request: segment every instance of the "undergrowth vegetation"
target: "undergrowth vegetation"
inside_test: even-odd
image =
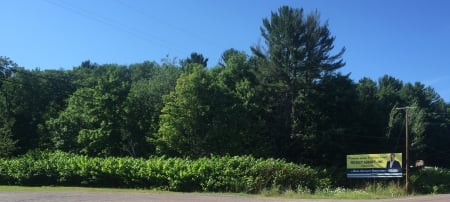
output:
[[[275,197],[296,198],[304,198],[321,199],[325,198],[338,199],[370,199],[391,198],[395,198],[402,197],[407,195],[403,186],[398,183],[391,181],[392,182],[387,182],[367,183],[361,187],[357,188],[333,187],[326,187],[318,188],[314,193],[306,187],[299,187],[295,190],[287,190],[281,193],[278,188],[274,187],[271,189],[265,189],[260,193],[265,196]]]
[[[213,156],[198,159],[153,157],[148,159],[123,157],[96,158],[60,152],[33,152],[16,158],[0,160],[0,184],[9,185],[51,185],[74,186],[106,187],[144,188],[174,191],[233,192],[259,193],[263,190],[277,187],[280,191],[287,190],[295,190],[302,187],[313,192],[317,189],[329,186],[330,180],[325,178],[319,179],[320,172],[310,167],[286,162],[282,160],[272,159],[260,159],[248,156],[227,156],[223,157]]]
[[[58,152],[30,152],[20,157],[0,159],[0,185],[50,186],[74,186],[155,189],[159,190],[193,192],[226,192],[249,193],[260,193],[266,196],[277,196],[301,198],[382,198],[399,197],[407,195],[404,189],[402,180],[383,181],[367,183],[356,188],[335,187],[325,171],[314,169],[308,166],[291,163],[277,159],[264,159],[247,156],[213,156],[196,159],[182,158],[153,157],[149,158],[113,157],[101,158]],[[450,193],[450,170],[439,168],[413,170],[410,180],[413,194],[444,193]]]
[[[435,194],[450,193],[450,170],[443,168],[427,168],[425,169],[421,169],[414,172],[410,178],[410,180],[413,185],[414,191],[418,193],[422,193],[426,194],[431,193]]]

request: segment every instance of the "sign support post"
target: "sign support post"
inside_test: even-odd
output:
[[[405,190],[408,195],[409,192],[409,153],[409,144],[408,125],[408,110],[416,107],[402,107],[400,108],[395,108],[398,110],[405,110],[405,149]]]

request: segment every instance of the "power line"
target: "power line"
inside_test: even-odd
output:
[[[165,47],[171,50],[176,50],[184,52],[177,47],[173,45],[172,46],[166,41],[162,38],[148,32],[144,31],[132,26],[128,25],[104,16],[102,16],[95,12],[90,11],[79,6],[77,6],[66,1],[65,2],[56,0],[44,0],[48,3],[58,7],[62,9],[76,14],[88,19],[107,26],[112,28],[120,32],[125,33],[134,37],[153,44],[157,44],[161,47]]]
[[[153,22],[157,23],[162,24],[169,28],[185,35],[188,35],[200,41],[204,41],[208,38],[207,37],[201,36],[195,33],[183,28],[179,26],[177,26],[167,22],[163,23],[163,20],[157,17],[152,15],[147,15],[150,13],[149,12],[142,9],[142,7],[136,7],[132,5],[131,5],[129,1],[117,0],[119,1],[112,1],[121,5],[126,8],[127,8],[140,15],[141,17],[146,18],[154,18]],[[216,46],[220,46],[219,45],[216,41],[212,40],[213,41],[209,40],[205,44],[211,46],[212,43]]]

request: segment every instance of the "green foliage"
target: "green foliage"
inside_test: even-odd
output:
[[[169,64],[165,64],[161,66],[151,63],[146,63],[142,64],[136,64],[132,66],[132,75],[135,75],[127,99],[124,104],[126,116],[124,121],[126,125],[124,129],[125,133],[124,138],[126,143],[124,147],[127,152],[132,156],[147,156],[155,153],[155,147],[154,142],[159,126],[159,118],[161,114],[161,110],[164,106],[163,101],[163,96],[169,94],[175,87],[175,85],[180,73],[180,69],[177,67]],[[142,75],[140,79],[137,75]]]
[[[335,200],[344,199],[380,199],[387,198],[385,199],[397,198],[402,197],[407,195],[404,188],[400,184],[393,182],[387,183],[369,183],[360,188],[356,188],[352,189],[343,187],[323,187],[318,189],[313,193],[306,187],[300,187],[294,190],[290,190],[280,191],[278,187],[273,187],[270,189],[265,189],[260,193],[266,196],[274,196],[279,197],[290,198],[299,199],[297,198],[306,199],[331,199]]]
[[[196,64],[200,65],[205,68],[207,67],[208,58],[203,58],[205,57],[201,54],[194,52],[192,53],[191,53],[190,57],[189,57],[185,59],[180,62],[181,63],[183,72],[191,72],[193,67],[196,65],[192,66],[191,64]]]
[[[256,78],[247,55],[240,52],[229,52],[223,65],[209,71],[198,64],[190,64],[192,68],[190,72],[184,72],[178,80],[174,90],[164,97],[164,105],[160,119],[160,126],[156,140],[156,147],[158,154],[173,156],[182,156],[199,157],[211,154],[223,155],[228,154],[234,155],[251,154],[258,156],[268,152],[260,146],[265,144],[268,138],[264,138],[257,128],[263,125],[258,114],[258,107],[256,89]]]
[[[18,140],[14,140],[13,137],[11,130],[11,127],[13,124],[12,120],[1,120],[2,119],[7,118],[9,117],[2,117],[1,119],[0,117],[0,123],[3,123],[4,125],[0,127],[0,157],[5,157],[9,156],[17,149],[16,145]]]
[[[438,194],[446,194],[450,193],[450,170],[442,168],[425,168],[412,172],[410,179],[414,192],[426,194],[431,194],[429,193]]]
[[[334,39],[326,22],[321,22],[318,12],[305,15],[301,8],[291,8],[284,6],[263,21],[261,32],[267,47],[254,47],[252,56],[234,49],[225,50],[218,66],[206,69],[208,59],[197,53],[180,62],[168,58],[161,64],[147,61],[129,66],[110,64],[101,65],[87,61],[71,70],[30,70],[20,67],[7,57],[0,57],[0,156],[10,157],[35,150],[58,150],[95,157],[110,157],[129,156],[145,158],[154,155],[177,157],[200,158],[211,155],[249,155],[257,157],[286,159],[291,162],[304,163],[327,169],[333,176],[333,185],[345,184],[345,155],[357,153],[380,153],[404,151],[404,114],[395,107],[414,106],[409,112],[410,156],[411,161],[422,159],[429,165],[450,166],[450,159],[445,156],[450,140],[450,106],[432,88],[420,83],[406,83],[387,75],[376,81],[366,78],[356,82],[351,80],[349,76],[336,71],[345,64],[342,59],[344,49],[335,51],[333,47]],[[264,164],[260,175],[265,177],[255,179],[248,175],[223,179],[218,176],[202,184],[196,183],[205,177],[199,174],[167,178],[162,175],[149,179],[140,178],[132,181],[142,185],[151,183],[164,184],[165,189],[186,190],[188,186],[193,190],[261,190],[302,189],[294,186],[287,188],[277,182],[291,180],[267,175],[267,166],[273,166],[275,170],[283,169],[292,170],[289,166],[280,168],[275,165]],[[120,176],[108,174],[96,175],[100,161],[89,165],[93,173],[81,176],[69,173],[59,183],[100,185],[107,182],[101,180],[108,178],[124,186],[128,186]],[[319,177],[319,184],[330,184],[326,177]],[[232,168],[227,161],[222,163],[203,161]],[[188,169],[197,164],[193,161],[185,160],[191,164],[182,168]],[[162,159],[180,165],[181,160]],[[15,161],[14,165],[29,165],[23,162]],[[435,193],[444,188],[434,186]],[[211,167],[200,168],[210,173]],[[88,167],[78,166],[80,171]],[[136,162],[130,158],[127,163]],[[142,162],[135,164],[140,168]],[[25,171],[21,175],[28,176]]]
[[[281,160],[271,159],[258,159],[248,156],[230,156],[220,157],[214,156],[194,160],[190,159],[155,157],[147,159],[123,158],[112,157],[106,158],[96,158],[59,152],[32,152],[17,158],[7,159],[0,159],[0,184],[17,185],[54,185],[77,186],[118,187],[151,188],[174,191],[236,192],[257,193],[264,189],[275,186],[283,190],[303,187],[313,190],[320,188],[318,182],[317,171],[307,166],[290,163]]]
[[[14,73],[16,69],[18,66],[16,63],[9,58],[4,56],[0,56],[0,87],[1,87],[3,83],[3,79],[11,77]]]
[[[178,80],[174,91],[164,97],[164,107],[162,110],[160,126],[156,140],[158,153],[173,156],[201,156],[206,154],[205,149],[207,129],[209,111],[211,106],[209,100],[211,93],[210,89],[211,83],[211,77],[206,70],[198,64],[194,64],[192,72],[182,74]]]
[[[328,142],[335,142],[346,130],[351,131],[347,123],[343,123],[345,118],[333,115],[352,107],[348,106],[353,102],[354,94],[351,82],[347,82],[343,76],[337,75],[336,71],[345,64],[342,59],[344,48],[332,55],[335,37],[331,35],[326,22],[322,24],[319,13],[315,12],[305,15],[303,9],[284,6],[271,14],[270,18],[263,19],[263,24],[261,32],[268,49],[267,53],[263,53],[261,48],[253,48],[253,53],[263,61],[258,64],[257,73],[260,84],[261,103],[260,107],[264,109],[262,115],[268,126],[264,131],[270,139],[274,139],[273,146],[275,151],[280,154],[296,161],[321,158],[334,159],[320,149],[330,145],[315,145]],[[331,124],[335,125],[342,124],[341,126],[333,126],[328,130]],[[343,85],[340,89],[334,87],[339,85]],[[333,154],[331,148],[329,154]],[[319,163],[315,159],[313,163]],[[323,107],[324,104],[329,106]]]
[[[82,153],[94,156],[119,155],[122,153],[122,138],[123,134],[121,130],[123,127],[124,111],[122,106],[127,96],[130,86],[130,77],[129,72],[126,68],[114,65],[105,65],[97,68],[103,70],[104,74],[98,75],[97,85],[92,88],[80,88],[72,94],[69,99],[67,108],[60,113],[58,117],[47,121],[48,128],[52,135],[54,144],[57,149],[62,149],[66,151],[73,151],[77,150]],[[90,68],[85,71],[92,71]]]

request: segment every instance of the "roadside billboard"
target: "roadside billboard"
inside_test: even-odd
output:
[[[402,177],[403,173],[402,153],[384,153],[380,154],[365,154],[347,155],[347,178],[389,178]]]

